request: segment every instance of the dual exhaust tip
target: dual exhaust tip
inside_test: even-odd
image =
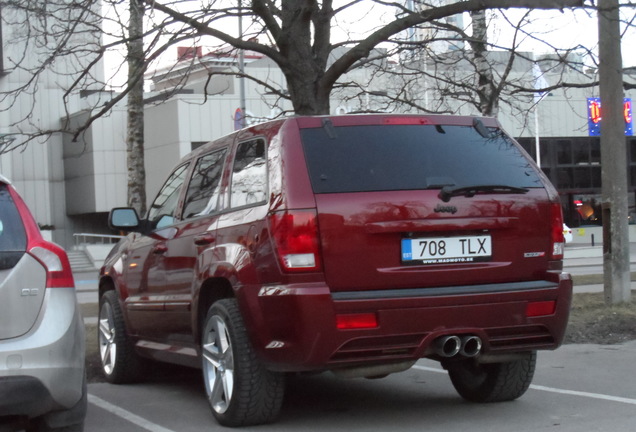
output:
[[[453,357],[459,355],[466,357],[474,357],[480,354],[482,347],[482,341],[480,337],[473,335],[460,336],[452,335],[441,337],[435,340],[435,351],[439,356],[447,358]]]

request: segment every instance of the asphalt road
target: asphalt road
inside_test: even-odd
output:
[[[633,363],[636,353],[636,341],[620,345],[605,346],[591,345],[567,345],[554,352],[541,352],[533,385],[523,397],[513,402],[493,404],[475,404],[463,401],[454,391],[446,374],[434,361],[420,361],[413,369],[378,380],[342,380],[328,373],[319,375],[294,377],[288,383],[286,398],[280,418],[275,424],[241,430],[276,431],[323,431],[327,430],[366,431],[481,431],[496,432],[552,430],[561,432],[632,431],[636,422],[636,390]],[[89,409],[85,430],[93,432],[111,431],[126,432],[183,432],[224,429],[214,421],[206,402],[199,371],[173,368],[143,384],[119,386],[102,383],[89,385]]]

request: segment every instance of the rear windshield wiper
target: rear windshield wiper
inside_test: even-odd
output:
[[[448,202],[452,196],[462,196],[471,197],[479,192],[494,193],[515,193],[522,194],[527,193],[530,189],[505,185],[474,185],[472,186],[443,186],[439,194],[439,198],[443,201]]]

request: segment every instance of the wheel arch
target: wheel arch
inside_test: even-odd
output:
[[[98,299],[101,299],[104,293],[108,291],[114,290],[116,289],[114,280],[110,277],[109,276],[105,276],[100,279],[98,289]]]
[[[195,321],[193,324],[194,336],[195,341],[200,341],[202,328],[208,311],[213,303],[221,299],[230,298],[234,298],[234,293],[231,282],[227,278],[221,277],[210,277],[202,282],[196,303],[196,312],[193,316]]]

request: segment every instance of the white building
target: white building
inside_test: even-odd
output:
[[[457,33],[445,28],[431,24],[426,24],[407,31],[407,38],[415,42],[430,41],[428,48],[433,52],[438,53],[442,53],[455,50],[460,50],[464,48],[464,41],[453,41],[458,37]],[[426,5],[414,2],[413,0],[405,0],[405,4],[406,8],[417,12],[421,12],[431,8],[445,5],[456,2],[456,0],[427,0]],[[440,20],[441,24],[455,27],[464,30],[464,18],[463,14],[457,14]]]
[[[61,39],[68,37],[68,44],[80,44],[89,48],[99,42],[89,30],[98,23],[89,17],[69,36],[63,29],[64,18],[60,17],[59,26],[55,27],[43,17],[18,11],[9,7],[1,9],[0,32],[2,43],[0,58],[0,142],[5,150],[7,146],[17,149],[0,155],[0,172],[11,180],[24,197],[40,227],[55,229],[55,239],[64,244],[69,245],[65,239],[74,229],[67,216],[68,212],[65,193],[66,177],[63,160],[63,137],[59,134],[35,138],[25,145],[28,136],[43,130],[57,130],[68,112],[73,112],[95,103],[99,95],[85,96],[79,92],[66,94],[66,90],[92,60],[89,56],[80,57],[72,55],[59,56],[39,72],[39,67],[52,51],[62,44]],[[49,36],[40,38],[34,29],[48,26]],[[91,71],[99,81],[103,69],[99,63]]]

